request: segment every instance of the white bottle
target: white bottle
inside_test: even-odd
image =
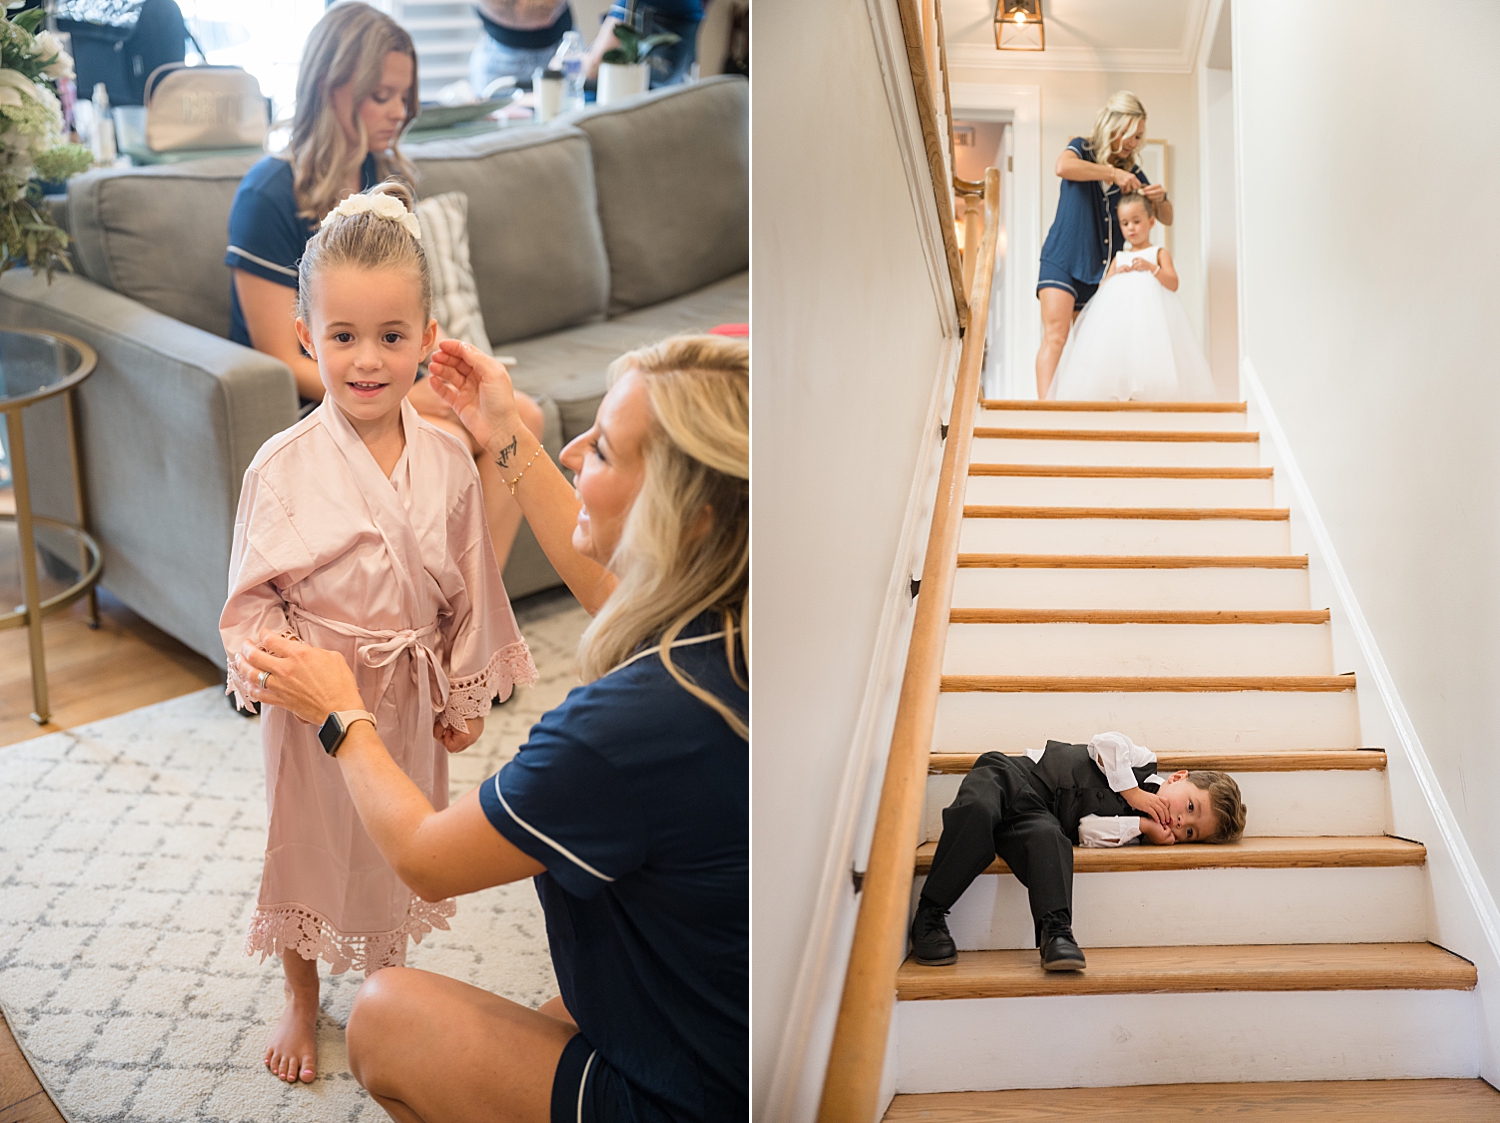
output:
[[[93,148],[96,164],[103,166],[111,165],[116,161],[117,153],[114,125],[106,86],[102,81],[95,85],[92,98],[94,109],[95,126]]]
[[[576,30],[569,30],[565,34],[549,66],[563,71],[563,101],[562,110],[567,113],[584,107],[584,66],[586,55],[582,34]]]

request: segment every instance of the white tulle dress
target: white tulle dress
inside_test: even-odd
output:
[[[1156,264],[1158,246],[1122,251],[1116,256],[1117,274],[1104,281],[1075,321],[1047,397],[1060,400],[1204,400],[1216,397],[1211,373],[1177,293],[1165,289],[1152,272],[1119,272],[1139,257]]]

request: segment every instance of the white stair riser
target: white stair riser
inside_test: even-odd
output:
[[[1056,675],[1326,675],[1334,673],[1330,624],[1287,624],[954,623],[949,626],[943,666],[944,674]]]
[[[1085,873],[1074,875],[1073,931],[1082,947],[1117,947],[1423,941],[1427,935],[1426,871],[1421,867],[1315,869],[1235,869]],[[981,875],[949,912],[948,928],[960,950],[1035,948],[1034,926],[1025,889],[1013,875]],[[912,908],[926,878],[919,878],[913,890]]]
[[[952,605],[958,607],[1068,608],[1192,610],[1300,610],[1310,608],[1308,577],[1306,569],[1228,568],[1171,569],[961,568],[956,571]]]
[[[1389,823],[1386,772],[1375,770],[1338,770],[1277,772],[1229,772],[1240,788],[1247,811],[1245,835],[1273,837],[1298,836],[1369,836],[1385,834]],[[953,802],[964,775],[945,773],[928,775],[923,815],[922,840],[936,842],[942,832],[942,810]]]
[[[1260,555],[1283,554],[1290,552],[1289,521],[1285,520],[1217,519],[1053,518],[972,518],[963,520],[959,548],[961,553],[982,553],[1168,555]]]
[[[1247,412],[1164,412],[1112,410],[1086,411],[1021,410],[999,408],[978,410],[976,414],[976,425],[1013,428],[1050,429],[1182,431],[1243,431],[1246,427]]]
[[[1259,442],[1243,441],[1135,441],[976,437],[971,444],[971,462],[988,463],[1091,465],[1211,466],[1259,466]]]
[[[1136,478],[1051,476],[969,476],[965,499],[968,504],[1047,506],[1182,507],[1269,507],[1275,505],[1271,479],[1210,479],[1155,477]]]
[[[1480,1038],[1473,991],[1383,991],[1245,992],[1047,997],[898,1002],[897,1091],[905,1093],[1032,1087],[1091,1087],[1160,1083],[1407,1078],[1471,1078],[1478,1075]]]
[[[1349,749],[1361,747],[1355,690],[1335,692],[1260,691],[1156,693],[1063,693],[945,692],[939,697],[933,751],[947,753],[1018,751],[1044,744],[1047,739],[1081,742],[1101,731],[1118,730],[1159,753],[1170,751],[1246,752],[1293,747],[1316,749]]]

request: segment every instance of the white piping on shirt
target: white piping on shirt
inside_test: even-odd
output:
[[[295,278],[298,274],[298,270],[274,263],[250,253],[239,247],[230,245],[228,251],[264,267]]]
[[[597,1054],[597,1050],[593,1050],[586,1062],[580,1081],[577,1105],[577,1123],[583,1123],[583,1106],[585,1090],[591,1066]]]
[[[606,882],[614,882],[614,878],[604,874],[587,863],[556,841],[539,831],[519,817],[507,803],[501,791],[499,781],[500,773],[496,772],[494,779],[494,787],[496,795],[505,811],[522,827],[531,834],[551,847],[590,874]]]
[[[675,640],[670,646],[674,648],[697,644],[724,637],[725,633],[722,629],[715,632],[687,639]],[[613,673],[647,656],[660,652],[661,646],[659,644],[641,651],[613,667],[607,674]]]

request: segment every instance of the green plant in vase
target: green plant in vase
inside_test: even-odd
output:
[[[0,18],[0,274],[21,263],[50,277],[58,267],[71,269],[66,256],[69,236],[52,221],[43,204],[41,183],[61,181],[92,166],[92,153],[83,146],[67,142],[56,82],[73,78],[73,62],[52,32],[37,30],[46,14],[38,7]]]
[[[612,32],[619,45],[605,52],[601,57],[598,78],[598,102],[602,105],[618,99],[644,92],[649,84],[649,68],[645,60],[655,48],[679,42],[680,36],[667,31],[644,36],[642,22],[636,11],[635,0],[629,0],[623,18],[616,22]]]

